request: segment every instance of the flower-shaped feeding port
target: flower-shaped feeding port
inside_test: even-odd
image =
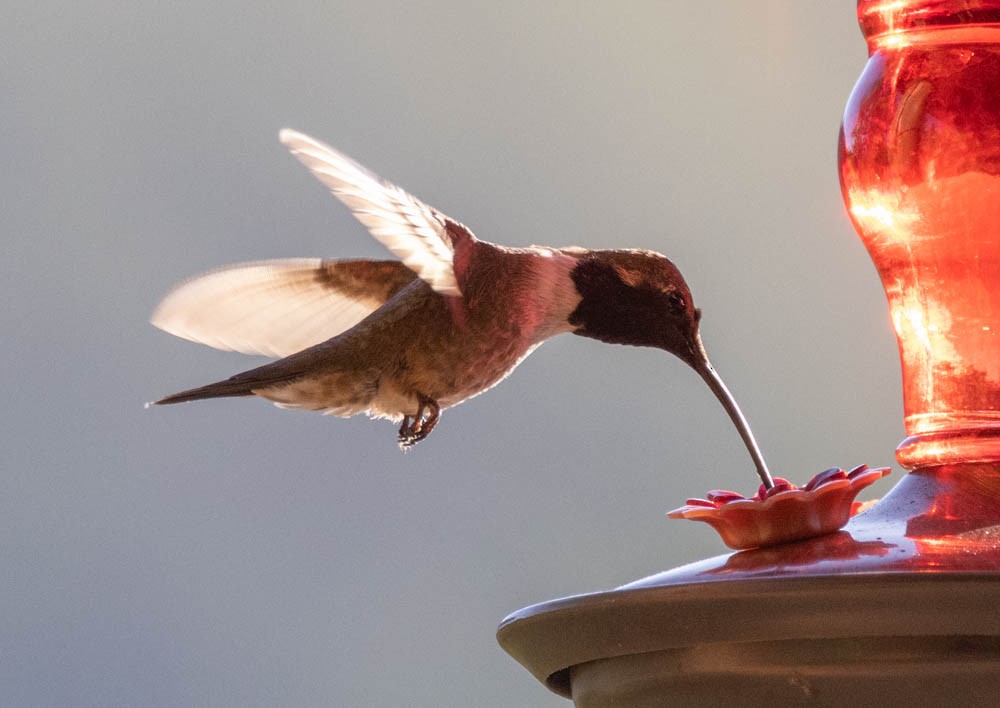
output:
[[[738,550],[769,546],[834,533],[844,526],[859,506],[853,501],[859,492],[890,472],[889,468],[869,469],[865,464],[848,471],[838,468],[832,468],[819,473],[800,489],[783,478],[776,478],[774,486],[768,489],[762,484],[756,496],[749,498],[732,491],[716,490],[709,491],[706,499],[688,499],[686,505],[667,513],[669,518],[703,521],[714,528],[728,547]]]

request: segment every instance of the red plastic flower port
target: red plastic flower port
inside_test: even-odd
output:
[[[856,511],[854,499],[861,490],[891,472],[889,468],[869,469],[865,464],[848,471],[834,467],[820,473],[799,489],[783,478],[775,478],[775,486],[767,490],[762,484],[756,496],[747,498],[735,492],[720,490],[709,491],[706,499],[688,499],[686,505],[667,514],[669,518],[705,521],[717,531],[726,545],[737,550],[768,546],[833,533],[842,528]]]

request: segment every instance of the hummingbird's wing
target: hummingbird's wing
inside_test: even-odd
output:
[[[447,229],[445,216],[395,185],[385,181],[354,161],[325,144],[301,133],[287,128],[280,131],[280,140],[333,194],[351,209],[356,218],[364,224],[375,237],[436,291],[445,295],[462,295],[453,261],[455,247],[452,234],[472,238],[467,229]]]
[[[151,321],[155,326],[176,336],[224,350],[278,357],[284,357],[326,340],[352,327],[417,278],[412,271],[399,261],[282,259],[238,264],[211,271],[184,282],[168,293],[153,313]]]

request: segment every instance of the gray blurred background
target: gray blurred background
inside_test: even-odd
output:
[[[156,331],[146,320],[161,295],[182,278],[229,262],[286,256],[385,257],[382,249],[276,141],[283,125],[315,134],[496,242],[657,249],[681,266],[704,313],[703,336],[714,362],[740,400],[776,474],[801,482],[828,465],[890,464],[902,431],[897,355],[878,278],[843,211],[836,172],[836,135],[844,103],[867,57],[851,2],[423,2],[43,2],[4,4],[0,26],[0,140],[3,240],[0,327],[4,356],[0,498],[0,704],[14,706],[565,706],[498,648],[493,631],[507,612],[545,599],[608,588],[725,550],[706,526],[665,520],[663,512],[714,486],[754,491],[752,466],[723,410],[693,372],[665,354],[564,336],[547,343],[498,388],[446,414],[430,439],[403,456],[390,423],[283,412],[260,400],[226,400],[144,411],[143,402],[256,365],[257,360],[192,344]]]

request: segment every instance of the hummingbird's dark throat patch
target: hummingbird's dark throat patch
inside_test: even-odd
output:
[[[641,346],[651,346],[667,350],[687,360],[693,336],[697,329],[696,312],[690,304],[687,288],[676,269],[665,258],[651,259],[643,252],[602,252],[598,255],[581,258],[569,275],[582,299],[567,321],[576,328],[575,333],[605,342]]]

